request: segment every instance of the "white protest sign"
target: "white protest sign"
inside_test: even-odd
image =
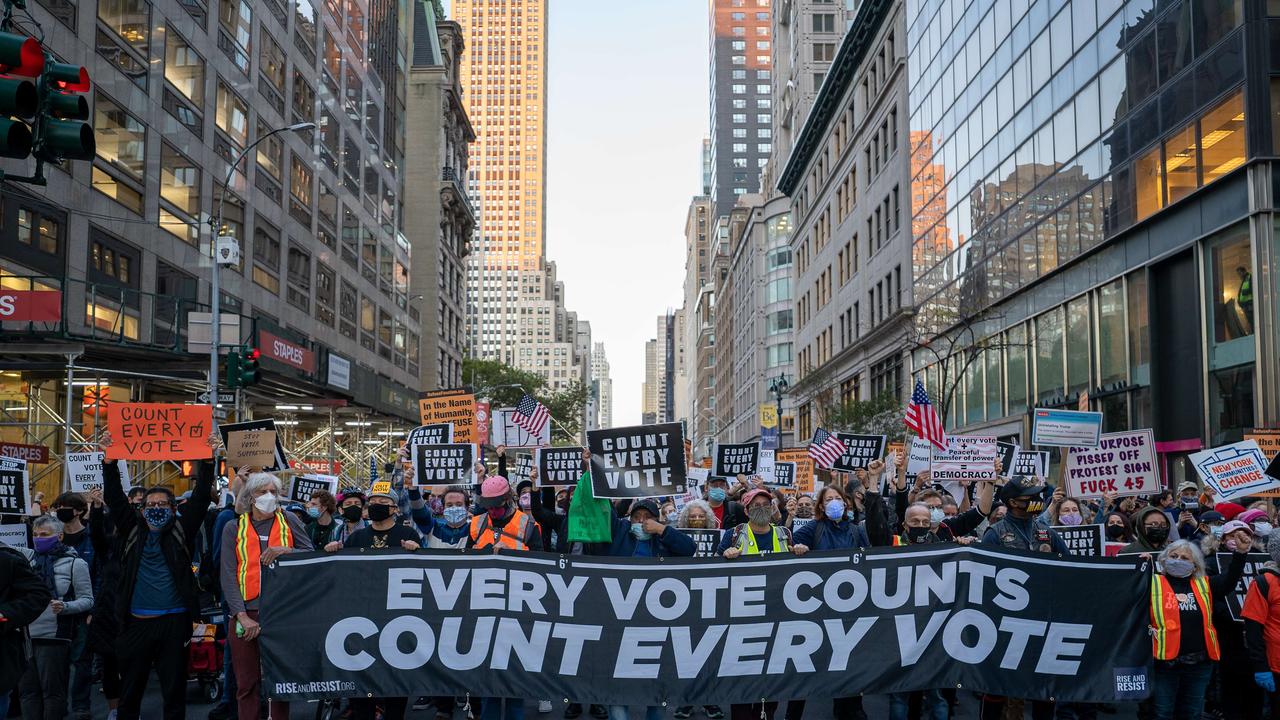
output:
[[[103,489],[104,481],[103,471],[104,453],[100,452],[88,452],[86,453],[69,453],[65,455],[64,461],[72,492],[84,493]]]
[[[309,474],[294,476],[290,485],[290,500],[302,503],[308,502],[315,491],[325,491],[336,497],[339,477],[331,475],[319,475]]]
[[[505,446],[509,448],[529,448],[550,446],[551,428],[551,421],[546,422],[537,437],[514,423],[515,408],[502,408],[492,411],[491,420],[491,441],[494,446]]]
[[[775,484],[775,468],[776,462],[774,449],[762,449],[759,450],[756,474],[768,485]]]
[[[517,488],[519,484],[525,481],[532,481],[532,472],[535,466],[532,453],[522,453],[515,456],[515,462],[508,467],[508,481],[513,489]]]
[[[710,473],[708,468],[698,467],[688,467],[686,471],[686,492],[672,498],[678,512],[682,512],[685,506],[692,500],[701,499],[703,490],[708,480]]]
[[[1105,494],[1120,496],[1137,496],[1154,494],[1160,491],[1161,485],[1158,468],[1156,464],[1153,434],[1151,428],[1133,431],[1101,434],[1096,447],[1071,447],[1067,449],[1063,476],[1067,494],[1076,497],[1099,497]]]
[[[995,462],[997,454],[997,441],[995,437],[977,436],[951,436],[949,441],[947,450],[943,451],[933,448],[931,452],[931,479],[936,482],[967,480],[980,481],[992,481],[996,479]]]
[[[27,537],[27,527],[24,522],[16,524],[8,524],[0,525],[0,545],[3,545],[15,548],[24,549],[28,548]]]
[[[929,441],[917,437],[912,439],[908,454],[906,471],[909,478],[913,478],[919,473],[930,469],[931,451],[932,446]]]
[[[1280,479],[1270,477],[1265,474],[1267,461],[1256,441],[1247,440],[1191,454],[1189,458],[1202,479],[1215,493],[1221,501],[1248,495],[1280,486]]]

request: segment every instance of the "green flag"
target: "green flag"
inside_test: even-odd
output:
[[[568,541],[589,543],[612,542],[612,520],[613,514],[608,499],[594,499],[591,488],[592,484],[590,472],[584,472],[581,476],[571,500],[568,516]]]

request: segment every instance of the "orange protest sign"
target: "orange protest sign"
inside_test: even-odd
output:
[[[212,425],[212,408],[207,405],[196,405],[153,403],[112,403],[107,425],[113,442],[105,448],[106,459],[170,460],[207,459],[212,457],[212,450],[207,441]]]
[[[1280,452],[1280,430],[1274,429],[1255,429],[1251,432],[1244,434],[1244,440],[1253,440],[1257,443],[1265,458],[1269,461],[1276,457]],[[1257,492],[1253,495],[1260,497],[1280,497],[1280,489]]]
[[[775,462],[792,462],[796,464],[795,478],[796,476],[795,488],[799,493],[811,494],[814,490],[814,479],[815,467],[812,459],[808,454],[807,448],[788,448],[775,450]]]
[[[489,441],[487,437],[478,437],[477,426],[477,408],[474,394],[461,389],[450,389],[446,390],[426,391],[419,394],[419,406],[422,425],[453,423],[453,443],[481,443]]]

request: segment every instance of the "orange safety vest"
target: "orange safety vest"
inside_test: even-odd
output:
[[[473,548],[478,549],[488,548],[496,544],[506,549],[529,550],[528,544],[531,539],[533,522],[529,515],[515,508],[513,517],[509,519],[503,528],[493,528],[487,512],[474,516],[471,521],[470,534]],[[508,530],[514,526],[514,534]]]
[[[1159,660],[1171,660],[1177,657],[1180,650],[1181,628],[1179,602],[1169,582],[1163,575],[1155,574],[1152,580],[1150,594],[1151,616],[1151,629],[1154,657]],[[1192,579],[1192,592],[1198,604],[1203,620],[1204,641],[1210,658],[1216,661],[1221,658],[1216,631],[1212,622],[1212,599],[1207,581],[1203,576]]]
[[[236,537],[237,580],[242,599],[247,602],[259,598],[261,579],[261,554],[260,539],[251,524],[251,511],[239,516]],[[293,547],[293,540],[291,531],[283,511],[277,510],[268,534],[268,547]]]

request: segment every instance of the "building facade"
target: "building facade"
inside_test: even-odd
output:
[[[699,339],[704,331],[703,318],[699,305],[702,294],[713,290],[710,280],[714,249],[711,242],[711,201],[709,195],[700,195],[692,198],[686,215],[685,230],[686,259],[684,273],[682,310],[678,329],[684,351],[684,362],[676,380],[680,388],[675,406],[675,418],[686,421],[690,438],[697,436],[699,429],[698,417],[703,408],[700,403],[700,382],[707,382],[700,372],[706,365],[705,352],[710,348]]]
[[[593,345],[591,360],[591,375],[593,395],[596,400],[597,417],[596,422],[596,427],[604,429],[613,427],[613,411],[612,382],[609,363],[604,343],[596,341]]]
[[[950,2],[911,0],[906,48],[909,57],[914,277],[921,318],[940,351],[919,348],[913,369],[943,401],[950,428],[1026,438],[1031,407],[1088,407],[1103,413],[1104,431],[1152,427],[1171,481],[1193,478],[1184,454],[1238,439],[1251,428],[1272,426],[1280,419],[1276,364],[1277,176],[1280,88],[1273,4],[1177,2],[974,3],[960,16]]]
[[[911,234],[904,229],[909,175],[905,113],[907,93],[904,4],[900,1],[870,0],[861,4],[778,180],[778,189],[790,197],[795,228],[790,241],[794,252],[796,379],[790,390],[796,404],[796,436],[803,442],[828,418],[851,404],[888,394],[904,399],[904,369],[911,333]]]
[[[416,2],[412,5],[413,52],[408,76],[407,125],[411,130],[407,139],[405,181],[405,223],[412,250],[410,282],[415,292],[410,300],[425,329],[421,345],[419,387],[422,391],[462,386],[462,362],[467,350],[465,327],[466,320],[465,263],[478,219],[465,185],[468,169],[469,146],[476,138],[463,104],[462,86],[458,71],[464,48],[460,25],[451,21],[437,21],[433,8],[428,3]]]
[[[727,215],[739,195],[759,190],[758,175],[772,152],[772,41],[771,0],[710,0],[710,104],[712,137],[709,145],[710,189],[714,216]]]

